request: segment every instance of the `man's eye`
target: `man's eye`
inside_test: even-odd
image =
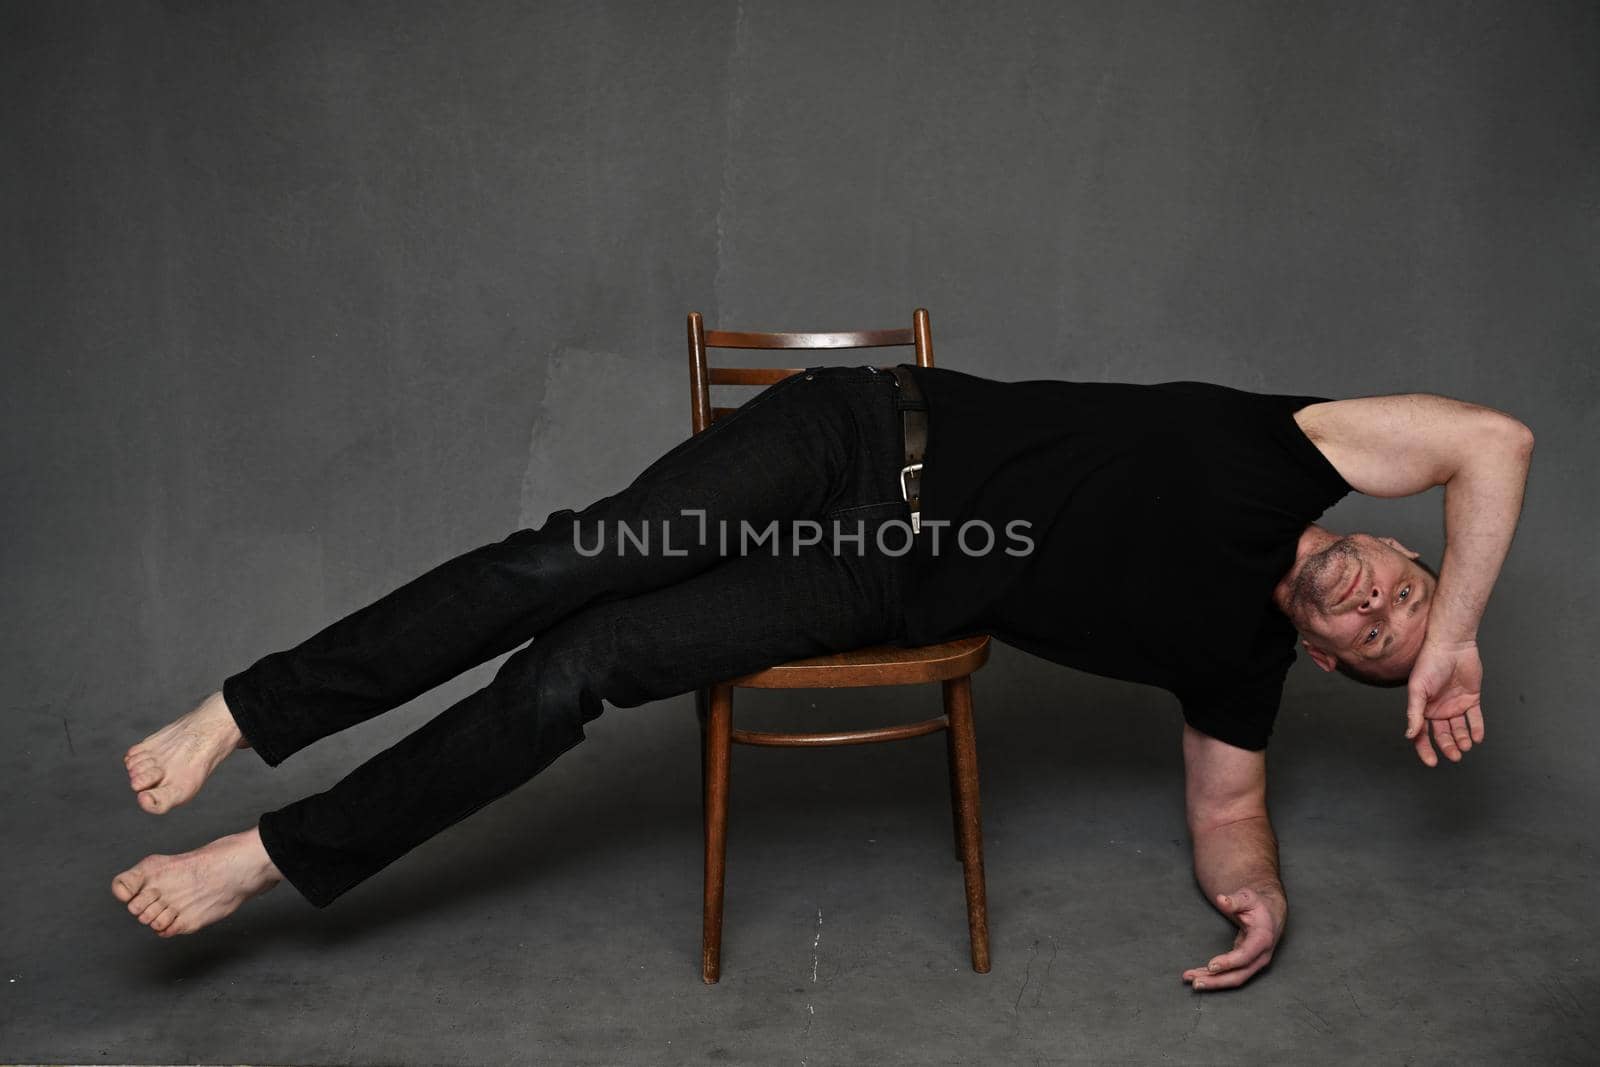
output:
[[[1364,640],[1363,644],[1369,644],[1376,638],[1378,631],[1378,627],[1372,627],[1369,630]]]
[[[1410,584],[1401,589],[1398,595],[1400,601],[1403,602],[1408,596],[1411,589]]]

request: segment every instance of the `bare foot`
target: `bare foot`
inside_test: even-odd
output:
[[[220,692],[214,692],[193,710],[136,744],[125,753],[124,762],[139,804],[146,812],[162,814],[192,799],[209,776],[227,755],[239,748],[248,748]]]
[[[151,855],[113,879],[112,892],[140,921],[164,937],[191,933],[220,920],[237,910],[244,902],[273,888],[284,879],[262,846],[257,827],[216,840],[198,849],[173,856]]]

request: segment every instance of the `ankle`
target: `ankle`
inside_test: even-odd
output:
[[[248,741],[244,738],[235,718],[221,691],[216,691],[210,698],[214,703],[218,713],[215,717],[218,727],[223,733],[229,750],[250,747]]]
[[[284,880],[284,876],[272,860],[260,838],[259,826],[243,831],[240,835],[252,855],[256,884],[276,884]]]

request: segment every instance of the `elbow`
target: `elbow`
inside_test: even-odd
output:
[[[1510,453],[1525,464],[1533,458],[1533,433],[1524,422],[1519,422],[1508,415],[1501,429],[1501,434]]]
[[[1510,419],[1508,430],[1512,447],[1516,454],[1525,459],[1530,458],[1534,450],[1535,440],[1532,430],[1525,424],[1515,419]]]
[[[1520,420],[1502,412],[1489,411],[1487,420],[1482,426],[1482,436],[1479,441],[1480,446],[1487,445],[1505,454],[1510,454],[1526,461],[1531,456],[1534,448],[1534,436],[1532,430]]]

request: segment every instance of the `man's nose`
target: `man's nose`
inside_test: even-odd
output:
[[[1357,610],[1364,614],[1381,609],[1384,603],[1384,599],[1381,587],[1377,583],[1373,583],[1368,586],[1365,598],[1357,604]]]

